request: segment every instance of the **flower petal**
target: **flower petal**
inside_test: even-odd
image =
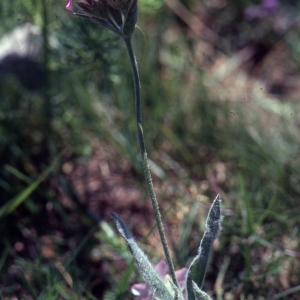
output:
[[[147,296],[149,293],[149,286],[143,283],[138,283],[136,284],[135,284],[131,286],[131,290],[132,294],[136,295],[137,296]]]
[[[168,274],[169,270],[168,264],[167,264],[165,260],[161,260],[155,265],[155,269],[157,272],[161,277],[165,277]]]
[[[66,0],[67,6],[66,4],[66,9],[72,12],[73,12],[73,8],[72,3],[73,0]]]
[[[188,270],[187,268],[183,268],[181,269],[180,269],[176,271],[175,272],[176,277],[178,281],[178,283],[180,287],[184,287],[186,280],[186,275]]]

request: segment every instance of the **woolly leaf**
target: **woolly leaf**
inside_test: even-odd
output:
[[[196,300],[212,300],[210,296],[208,294],[201,290],[199,288],[193,280],[192,283],[194,294]]]
[[[200,244],[197,256],[194,259],[191,264],[187,274],[187,291],[189,300],[196,300],[193,285],[193,280],[200,289],[203,284],[208,263],[211,249],[213,242],[219,233],[221,228],[221,221],[222,219],[220,206],[221,204],[221,199],[218,194],[215,200],[214,200],[210,209],[208,215],[206,222],[205,231]]]
[[[127,228],[123,221],[114,213],[110,213],[119,231],[124,237],[131,252],[138,266],[140,272],[145,281],[150,287],[152,291],[156,298],[164,300],[173,300],[172,296],[164,284],[162,280],[154,268],[145,254],[137,244],[134,239],[132,235]]]

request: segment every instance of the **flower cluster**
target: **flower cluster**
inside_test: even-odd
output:
[[[75,3],[79,10],[74,12],[73,4],[73,0],[66,0],[66,9],[71,11],[76,15],[90,19],[90,20],[99,24],[104,27],[109,29],[118,34],[123,38],[130,38],[135,29],[137,21],[138,15],[137,0],[92,0],[76,1]]]

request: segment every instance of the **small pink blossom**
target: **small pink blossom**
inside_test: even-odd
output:
[[[73,8],[72,3],[73,0],[66,0],[66,9],[72,12],[73,12]]]
[[[150,287],[146,284],[142,283],[138,283],[131,286],[131,292],[136,296],[135,300],[150,300],[154,299]],[[170,278],[168,274],[169,270],[168,264],[163,260],[162,259],[159,263],[155,265],[155,269],[160,276],[164,279],[166,280],[171,279]],[[174,272],[178,281],[179,287],[183,290],[186,280],[187,268],[183,268]]]

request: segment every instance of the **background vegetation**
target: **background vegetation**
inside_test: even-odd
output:
[[[214,1],[140,0],[139,26],[133,37],[141,74],[145,136],[156,188],[164,216],[166,230],[173,250],[176,269],[184,267],[195,254],[204,226],[209,205],[218,192],[222,196],[224,218],[222,235],[215,243],[204,289],[216,299],[297,299],[300,289],[300,241],[299,237],[300,187],[299,43],[300,39],[299,18],[300,4],[296,1],[275,1],[234,0]],[[27,23],[35,24],[40,31],[35,45],[37,52],[28,63],[18,56],[7,62],[2,54],[0,66],[0,288],[2,299],[133,299],[129,285],[140,281],[123,240],[115,231],[107,211],[114,211],[124,219],[155,264],[163,255],[156,230],[149,232],[154,223],[139,160],[135,128],[132,77],[124,46],[118,37],[90,22],[73,16],[64,9],[65,1],[21,0],[0,2],[0,39],[14,29]],[[16,43],[12,50],[20,49],[24,46]],[[3,38],[0,43],[0,55],[4,46]]]

